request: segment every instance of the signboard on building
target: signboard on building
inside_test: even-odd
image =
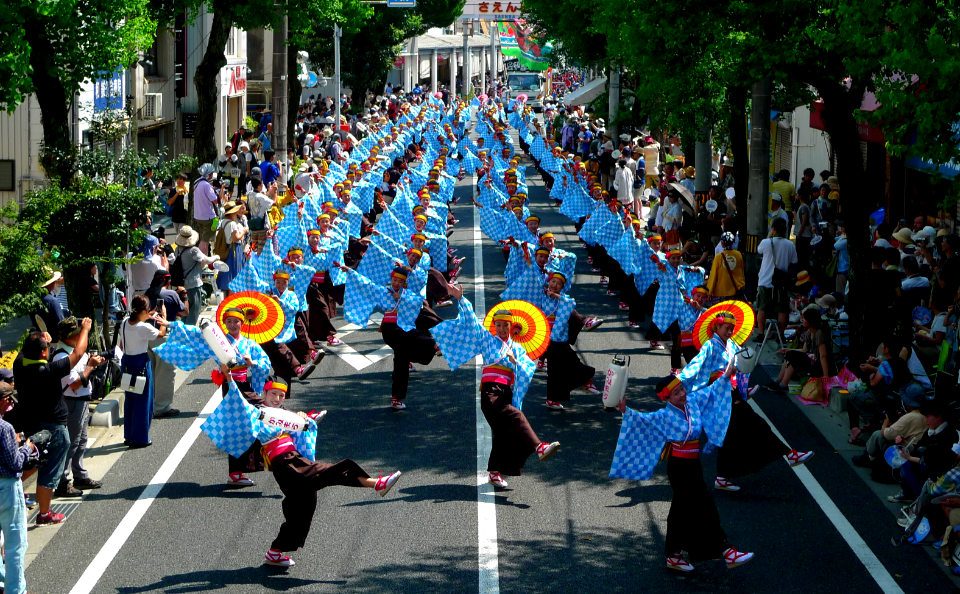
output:
[[[195,138],[195,130],[198,119],[198,114],[182,113],[182,137],[185,139],[191,139]]]
[[[119,109],[123,108],[124,102],[124,81],[123,70],[119,69],[113,72],[100,72],[100,78],[94,81],[94,95],[93,106],[95,112],[99,112],[109,109]]]
[[[387,6],[395,8],[414,8],[416,5],[416,0],[387,0]]]
[[[245,65],[225,66],[229,73],[229,81],[228,95],[238,95],[243,94],[246,90],[246,82],[247,84],[246,73],[247,69]]]
[[[464,20],[475,20],[473,19],[512,21],[522,17],[522,4],[520,0],[512,1],[472,0],[467,0],[460,16]]]

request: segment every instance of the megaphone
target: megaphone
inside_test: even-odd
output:
[[[196,325],[201,331],[204,339],[207,344],[214,353],[219,363],[226,364],[231,367],[237,366],[239,357],[236,348],[228,340],[220,327],[211,320],[205,317],[201,317]]]
[[[625,357],[618,353],[614,357],[607,371],[602,398],[603,403],[606,408],[615,408],[623,397],[626,387],[629,375],[629,370],[630,356]]]

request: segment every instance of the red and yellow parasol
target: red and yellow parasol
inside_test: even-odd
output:
[[[520,300],[507,300],[488,311],[483,324],[491,333],[495,334],[494,315],[496,311],[505,309],[511,312],[513,319],[512,339],[526,350],[527,354],[532,360],[536,360],[546,351],[550,341],[550,326],[544,313],[534,305],[528,302]]]
[[[285,320],[284,314],[279,303],[267,295],[254,291],[242,291],[228,296],[219,306],[217,312],[217,320],[224,332],[228,332],[222,316],[227,309],[236,308],[244,312],[244,322],[241,328],[241,334],[259,344],[264,343],[275,338],[281,333]]]
[[[712,306],[702,313],[694,325],[692,333],[693,337],[694,347],[698,350],[712,338],[714,333],[714,322],[720,313],[729,313],[735,318],[734,331],[731,340],[740,346],[748,339],[755,325],[755,314],[750,305],[742,301],[728,300]]]

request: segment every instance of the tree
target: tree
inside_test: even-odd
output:
[[[74,151],[68,121],[68,106],[83,82],[111,75],[117,68],[126,66],[135,60],[138,51],[150,45],[157,25],[147,11],[147,0],[55,0],[44,2],[13,0],[4,4],[5,16],[0,25],[0,108],[12,113],[30,93],[34,93],[42,112],[43,144],[41,162],[49,177],[58,179],[63,188],[69,187],[73,177]]]

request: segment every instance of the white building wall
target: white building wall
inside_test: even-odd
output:
[[[819,182],[819,172],[829,168],[829,160],[828,135],[824,132],[810,127],[810,110],[805,106],[796,108],[793,112],[793,124],[791,181],[795,182],[801,179],[803,170],[809,167],[813,169],[817,175],[814,179]]]
[[[0,191],[0,208],[12,200],[22,203],[24,195],[31,190],[43,186],[47,179],[39,164],[40,145],[43,135],[40,107],[32,94],[12,114],[0,113],[0,161],[4,161],[3,168],[10,167],[6,163],[13,161],[13,170],[12,189],[8,191]]]

